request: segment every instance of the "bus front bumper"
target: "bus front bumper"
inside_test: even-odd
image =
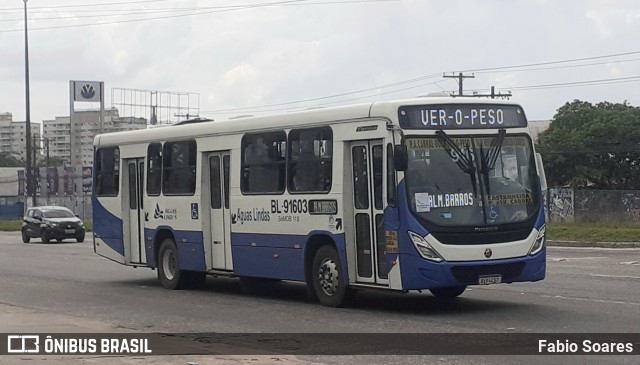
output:
[[[546,248],[536,255],[507,259],[482,261],[448,262],[435,263],[413,255],[401,255],[400,261],[401,265],[402,287],[405,290],[429,289],[473,285],[480,285],[484,283],[506,283],[539,281],[545,279],[546,269]]]

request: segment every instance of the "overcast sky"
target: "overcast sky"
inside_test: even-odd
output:
[[[431,92],[458,90],[456,80],[441,78],[444,73],[533,64],[540,65],[475,72],[475,78],[464,80],[464,90],[487,90],[492,84],[500,91],[510,90],[527,112],[529,119],[551,119],[559,107],[571,100],[628,102],[640,107],[640,0],[570,0],[466,0],[452,1],[408,0],[289,0],[28,0],[31,120],[36,122],[69,114],[69,80],[105,81],[106,107],[111,106],[111,88],[124,88],[199,93],[200,115],[220,119],[230,115],[365,102],[410,97]],[[0,0],[0,112],[12,112],[14,120],[25,120],[24,35],[23,0]],[[605,79],[601,84],[574,84]],[[260,105],[264,108],[242,110]],[[576,62],[559,62],[587,58]]]

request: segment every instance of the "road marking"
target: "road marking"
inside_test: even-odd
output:
[[[549,295],[542,295],[542,297],[549,298],[561,299],[570,300],[584,301],[591,302],[603,303],[618,304],[623,304],[636,306],[640,306],[640,303],[633,302],[619,301],[608,300],[596,299],[585,298],[573,297],[569,297],[558,295],[553,296]]]
[[[551,258],[551,261],[558,262],[570,261],[581,260],[582,260],[603,259],[607,257],[577,257],[575,258]]]
[[[567,247],[561,246],[547,246],[547,250],[551,252],[553,251],[557,252],[562,251],[589,251],[587,250],[596,251],[609,251],[613,252],[632,251],[640,251],[640,248],[636,248],[618,247],[614,248],[602,247]]]
[[[627,262],[622,262],[619,264],[624,265],[640,265],[640,261],[631,261]]]
[[[636,279],[640,279],[640,277],[632,276],[620,276],[614,275],[596,274],[589,274],[590,276],[595,277],[615,278],[619,278]]]

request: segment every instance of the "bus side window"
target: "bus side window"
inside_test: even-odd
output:
[[[332,131],[329,127],[312,129],[292,130],[289,135],[289,179],[288,184],[290,192],[324,193],[330,191],[331,187],[332,155]]]
[[[163,147],[162,190],[164,195],[192,195],[195,193],[196,171],[196,158],[197,154],[196,141],[192,141],[170,142],[166,142]]]
[[[248,134],[243,137],[241,149],[243,153],[242,160],[242,170],[241,192],[252,194],[259,193],[281,193],[284,191],[286,168],[285,152],[286,150],[286,135],[284,131],[255,134]]]

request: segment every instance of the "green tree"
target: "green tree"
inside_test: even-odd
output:
[[[543,157],[548,183],[552,186],[590,187],[600,189],[640,189],[640,108],[631,106],[627,102],[621,103],[602,102],[595,105],[585,101],[575,100],[559,108],[551,123],[549,129],[540,134],[538,148]]]
[[[24,162],[18,159],[12,155],[8,153],[2,152],[0,152],[0,167],[22,167],[24,166]]]

